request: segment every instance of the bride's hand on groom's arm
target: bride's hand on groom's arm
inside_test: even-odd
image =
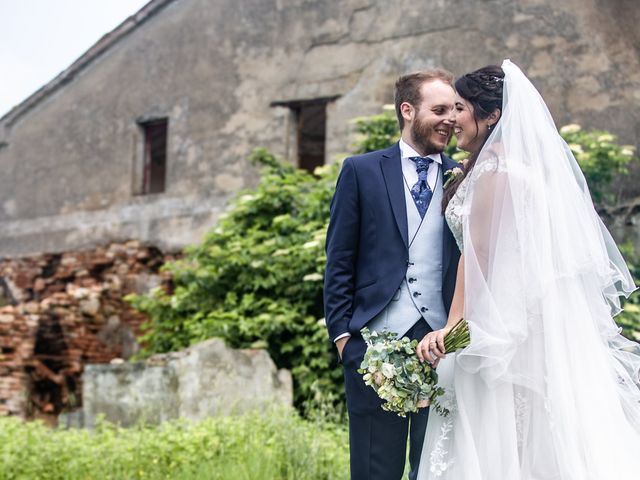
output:
[[[450,329],[444,328],[442,329],[430,332],[421,340],[416,348],[416,354],[421,362],[427,361],[435,368],[441,359],[445,357],[444,338]]]

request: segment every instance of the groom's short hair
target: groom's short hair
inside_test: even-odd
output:
[[[395,85],[395,108],[400,130],[404,129],[404,119],[401,112],[400,107],[402,103],[406,102],[417,108],[421,101],[421,86],[428,81],[440,80],[452,86],[453,89],[453,83],[454,77],[452,73],[442,68],[434,68],[416,72],[399,77]]]

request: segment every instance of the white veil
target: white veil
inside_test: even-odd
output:
[[[456,458],[447,478],[470,480],[589,480],[631,480],[640,478],[636,456],[640,453],[640,346],[622,337],[612,317],[620,311],[619,297],[635,290],[634,282],[614,242],[595,211],[584,178],[571,151],[559,135],[542,97],[517,66],[506,59],[501,67],[505,73],[502,116],[484,146],[469,177],[463,212],[465,287],[465,316],[471,328],[472,345],[458,355],[454,380],[458,407],[452,456]]]

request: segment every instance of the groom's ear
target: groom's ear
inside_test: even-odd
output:
[[[401,114],[405,121],[405,124],[413,121],[415,113],[415,109],[411,104],[407,102],[403,102],[400,106],[400,110]]]

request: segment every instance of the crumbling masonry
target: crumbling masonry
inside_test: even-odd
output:
[[[131,357],[139,348],[136,338],[145,319],[144,315],[132,309],[122,298],[129,293],[146,293],[150,288],[169,283],[168,275],[159,273],[159,266],[173,258],[152,247],[133,241],[81,252],[42,255],[19,259],[0,260],[0,415],[16,415],[28,418],[42,418],[53,423],[61,412],[74,409],[81,404],[81,376],[85,363],[105,363]]]

